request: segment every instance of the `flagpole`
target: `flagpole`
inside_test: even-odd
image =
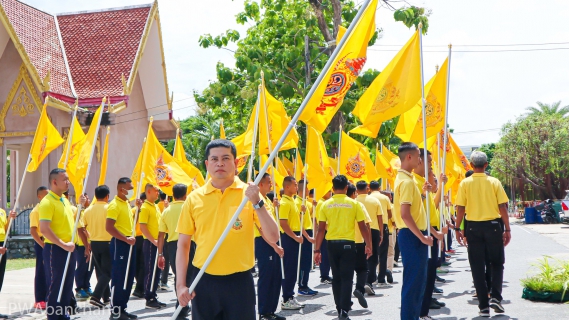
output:
[[[24,166],[24,171],[18,190],[15,202],[14,211],[18,211],[17,210],[19,206],[19,200],[27,173],[27,168],[31,160],[31,154],[29,154],[27,162],[25,168]],[[9,221],[5,239],[4,241],[3,248],[7,248],[10,232],[11,226],[14,219],[10,217]],[[0,262],[2,261],[3,255],[4,254],[0,254]],[[44,140],[46,140],[46,137],[44,137]]]
[[[309,101],[314,94],[317,88],[323,80],[327,72],[331,67],[345,43],[351,34],[357,23],[362,15],[368,7],[371,0],[366,0],[359,10],[342,39],[329,58],[314,84],[292,118],[276,145],[273,151],[257,177],[254,182],[255,186],[259,184],[260,178],[266,171],[271,163],[274,159],[277,153],[275,151],[280,149],[289,134],[295,126],[300,116],[306,107]],[[193,292],[197,284],[205,272],[235,222],[248,201],[248,198],[243,198],[242,202],[230,220],[205,262],[188,289],[189,293]],[[183,306],[179,305],[171,319],[175,320],[181,311]]]
[[[99,133],[100,125],[103,113],[103,110],[101,109],[99,114],[99,118],[96,125],[95,130],[94,140],[92,144],[91,149],[89,160],[87,168],[86,175],[83,182],[83,190],[87,189],[86,188],[89,176],[92,160],[96,145],[96,141]],[[67,259],[65,265],[62,279],[57,300],[58,304],[61,300],[61,297],[69,265],[70,260],[71,252],[68,252]],[[82,205],[80,202],[77,207],[77,212],[71,240],[71,242],[74,242],[77,232],[78,224],[80,219],[82,207]],[[98,108],[103,108],[106,98],[103,98],[102,105]]]
[[[74,110],[70,127],[69,131],[68,140],[65,157],[64,165],[64,169],[67,168],[68,158],[72,145],[73,132],[74,126],[75,121],[78,108],[78,105],[76,105],[74,109]]]
[[[316,239],[316,220],[315,213],[316,215],[315,208],[316,206],[312,202],[312,213],[313,235],[313,239]],[[312,255],[311,262],[312,268],[310,269],[314,270],[315,268],[314,259],[315,241],[312,244]],[[315,199],[316,195],[316,188],[314,188],[313,193],[314,197],[313,200],[317,200]]]
[[[255,108],[255,120],[253,134],[251,155],[249,160],[247,181],[250,182],[252,181],[253,174],[253,163],[255,156],[256,142],[259,123],[260,103],[261,85],[259,85],[258,90],[257,103],[256,101]]]
[[[427,145],[426,122],[426,108],[424,88],[423,61],[422,38],[422,23],[419,23],[418,30],[419,35],[420,51],[420,72],[421,76],[422,112],[423,139],[424,151],[423,159],[424,165],[424,170],[425,183],[428,183],[428,154]],[[427,231],[427,235],[430,236],[430,209],[429,192],[430,191],[426,190],[426,198],[425,205],[426,209]],[[428,248],[428,258],[431,258],[431,250],[432,249]]]
[[[446,146],[448,142],[448,120],[449,98],[450,76],[452,45],[452,44],[447,45],[449,49],[448,54],[447,77],[446,100],[445,109],[444,132],[443,143],[442,166],[442,172],[444,173],[446,169],[446,158],[447,154],[446,150]],[[445,208],[444,196],[441,199],[442,208]],[[443,196],[445,189],[445,183],[443,180],[442,187]],[[448,243],[445,242],[446,249],[448,250]],[[450,201],[450,195],[449,198]]]
[[[304,165],[303,192],[302,201],[302,205],[306,207],[306,195],[307,183],[306,179],[307,173],[307,166],[306,164]],[[297,269],[296,280],[300,283],[299,279],[300,271],[300,267],[302,248],[302,243],[299,243],[299,249],[298,256]],[[306,211],[303,214],[301,211],[300,228],[300,236],[302,239],[303,235],[304,223],[304,218]]]
[[[293,167],[293,177],[297,178],[296,177],[297,170],[297,166],[298,160],[297,162],[298,152],[298,148],[296,148],[295,151],[295,155]]]
[[[269,153],[272,153],[272,143],[270,134],[269,129],[268,112],[268,108],[266,100],[265,88],[264,81],[264,73],[261,71],[262,92],[264,104],[265,112],[265,125],[267,134],[268,148]],[[275,197],[278,199],[276,187],[275,172],[278,168],[278,149],[276,157],[275,155],[274,167],[271,175]],[[281,269],[281,275],[283,280],[285,279],[284,266],[284,262],[282,257],[280,257]],[[277,218],[277,224],[280,224],[280,219],[278,206],[275,206],[276,220]],[[280,231],[279,233],[279,244],[282,245]]]
[[[338,150],[337,157],[338,157],[337,166],[337,170],[336,175],[340,175],[340,171],[341,153],[341,149],[342,133],[343,133],[342,129],[342,125],[340,123],[339,132]]]

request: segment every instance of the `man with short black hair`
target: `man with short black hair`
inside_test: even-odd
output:
[[[475,287],[479,302],[479,315],[483,317],[490,317],[490,307],[497,313],[503,313],[502,297],[503,274],[505,258],[504,247],[508,245],[511,239],[509,219],[507,210],[508,198],[500,181],[485,174],[485,170],[488,165],[487,156],[484,152],[474,151],[471,155],[471,164],[475,173],[470,177],[465,179],[460,183],[456,201],[457,209],[457,225],[459,227],[467,212],[467,229],[464,236],[460,227],[455,228],[457,240],[462,243],[465,236],[468,240],[468,255]],[[491,280],[492,286],[490,294],[492,299],[487,300],[488,290],[485,274],[485,259],[489,261],[492,273]]]
[[[313,209],[313,203],[309,196],[310,192],[308,188],[308,181],[303,179],[298,182],[298,191],[295,200],[298,209],[302,211],[303,200],[302,196],[306,196],[306,201],[304,205],[306,206],[306,213],[303,220],[303,226],[302,231],[304,240],[301,246],[300,269],[298,283],[298,294],[305,296],[313,296],[319,293],[309,287],[308,288],[309,275],[312,268],[312,244],[314,243],[313,232],[313,223],[312,219]]]
[[[393,282],[392,270],[390,270],[388,260],[390,248],[394,248],[396,237],[391,235],[396,233],[393,226],[391,207],[391,201],[389,197],[379,191],[381,185],[376,181],[371,181],[369,185],[370,195],[378,200],[381,204],[382,216],[381,214],[383,224],[379,226],[382,232],[381,239],[377,253],[379,266],[379,274],[375,273],[376,268],[371,269],[373,265],[369,265],[370,271],[374,269],[374,272],[369,274],[368,279],[368,283],[372,283],[377,280],[378,287],[383,288],[389,288]],[[372,261],[373,257],[367,262]]]
[[[39,203],[48,194],[49,190],[46,186],[41,186],[35,191],[39,202],[31,211],[29,216],[30,226],[30,233],[35,241],[34,246],[36,258],[34,286],[35,303],[34,308],[42,310],[46,309],[46,294],[47,290],[46,285],[45,271],[43,259],[43,249],[45,245],[43,235],[40,230],[39,225]]]
[[[327,245],[327,241],[324,234],[324,238],[321,245],[321,262],[319,267],[320,271],[320,282],[323,284],[327,284],[332,285],[332,279],[330,276],[330,263],[328,255]],[[326,235],[326,229],[322,230],[319,229],[318,219],[319,219],[322,206],[324,202],[332,197],[332,191],[330,190],[325,194],[324,194],[323,198],[318,200],[316,208],[316,221],[315,230],[317,230],[317,234],[319,232],[324,232]],[[316,235],[314,238],[316,239]]]

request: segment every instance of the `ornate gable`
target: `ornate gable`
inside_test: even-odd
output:
[[[38,96],[32,81],[27,71],[26,66],[22,63],[18,76],[13,84],[6,100],[0,112],[0,132],[6,132],[6,124],[5,122],[8,115],[15,117],[25,118],[29,115],[39,115],[41,111],[42,105],[40,97]]]

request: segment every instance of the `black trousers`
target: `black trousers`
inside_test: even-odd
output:
[[[397,236],[395,238],[396,240],[394,248],[394,260],[395,262],[399,262],[400,254],[399,243],[398,238]],[[396,236],[397,234],[397,232],[395,229],[394,232],[396,232]]]
[[[377,267],[379,263],[379,252],[380,232],[379,230],[371,229],[372,245],[372,253],[371,257],[367,261],[367,268],[368,272],[367,283],[371,284],[377,280]]]
[[[144,261],[143,246],[144,240],[143,236],[136,236],[136,242],[135,246],[136,254],[136,263],[135,278],[136,282],[135,291],[144,294]]]
[[[5,273],[6,266],[7,260],[7,253],[9,252],[6,252],[3,256],[2,254],[2,259],[0,262],[0,292],[1,290],[3,285],[3,281]],[[4,242],[2,240],[0,243],[0,247],[2,247],[4,246]]]
[[[483,298],[488,296],[488,287],[486,281],[486,260],[490,263],[491,277],[491,297],[501,301],[502,297],[503,272],[504,270],[505,257],[501,219],[480,222],[474,221],[469,221],[467,229],[465,233],[468,240],[468,256],[474,283],[479,300],[479,309],[489,308],[489,300]]]
[[[93,293],[93,297],[97,299],[103,299],[103,301],[110,301],[110,285],[111,277],[112,259],[110,253],[110,241],[92,241],[91,243],[93,263],[94,265],[97,278],[97,284]]]
[[[329,279],[330,277],[330,265],[327,248],[327,240],[323,239],[321,246],[321,262],[319,267],[320,271],[320,276],[321,280]],[[326,236],[326,232],[325,230],[325,234]]]
[[[426,317],[429,313],[429,307],[431,303],[433,295],[433,291],[435,286],[436,274],[436,270],[438,266],[439,262],[438,240],[433,236],[433,246],[430,247],[431,254],[431,258],[428,259],[426,283],[421,310],[420,317]]]
[[[215,276],[204,273],[201,279],[198,283],[195,289],[196,297],[191,301],[192,307],[192,320],[252,320],[256,319],[255,308],[255,291],[253,277],[250,271],[246,271],[223,276]],[[196,275],[199,271],[196,267],[194,274]]]
[[[356,243],[356,257],[355,264],[356,282],[355,289],[365,294],[365,285],[368,278],[368,262],[366,258],[365,249],[365,243]]]
[[[258,313],[261,315],[271,314],[276,312],[278,306],[280,295],[282,281],[281,266],[281,260],[279,256],[275,251],[261,236],[255,238],[255,258],[256,256],[259,272],[259,276],[257,284]]]
[[[347,312],[351,306],[351,300],[353,280],[355,268],[356,252],[356,246],[353,241],[335,240],[328,240],[328,249],[330,264],[333,276],[332,287],[334,298],[337,310],[343,310]]]
[[[160,283],[165,284],[167,284],[170,264],[170,255],[168,251],[169,250],[163,250],[163,254],[165,261],[165,263],[164,270],[161,270],[161,274]],[[164,243],[167,243],[168,238],[168,234],[165,234]]]
[[[389,236],[388,238],[389,232],[388,227],[385,223],[383,226],[383,233],[384,235],[383,240],[379,248],[379,269],[378,282],[383,283],[387,282],[386,281],[387,260],[389,245]]]

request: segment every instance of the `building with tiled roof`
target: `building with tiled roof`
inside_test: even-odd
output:
[[[154,118],[153,127],[159,139],[166,140],[175,138],[177,125],[172,116],[172,102],[168,86],[157,1],[151,4],[82,12],[51,14],[16,0],[0,0],[0,105],[0,148],[2,155],[0,170],[7,171],[7,154],[10,153],[10,176],[9,183],[6,174],[0,184],[0,207],[6,207],[8,183],[12,192],[10,196],[13,200],[19,186],[39,116],[47,98],[48,114],[54,124],[63,136],[67,135],[75,106],[79,106],[80,119],[84,119],[100,105],[103,98],[107,97],[105,108],[111,129],[109,148],[109,167],[107,171],[107,183],[112,186],[121,177],[131,175],[145,136],[150,116]],[[48,185],[47,173],[56,166],[64,148],[59,148],[48,156],[37,171],[28,174],[24,183],[20,205],[30,204],[36,201],[35,192],[30,192],[41,185]],[[99,176],[102,145],[98,141],[87,190],[95,188]],[[100,131],[99,141],[103,141],[107,130],[103,127]]]

